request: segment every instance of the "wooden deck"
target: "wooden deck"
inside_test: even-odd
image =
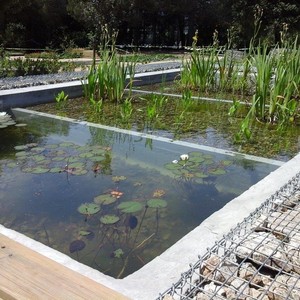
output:
[[[124,300],[128,298],[90,279],[67,268],[52,260],[16,242],[1,234],[0,235],[0,299],[16,299],[20,300],[53,299],[74,300],[78,299],[113,300]]]

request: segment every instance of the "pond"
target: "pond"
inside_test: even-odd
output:
[[[266,160],[193,144],[174,141],[164,138],[79,122],[72,122],[26,112],[22,110],[15,110],[16,121],[27,126],[9,126],[1,130],[0,161],[0,172],[1,184],[0,205],[1,211],[0,224],[24,234],[70,256],[78,261],[113,277],[122,278],[137,270],[159,255],[213,213],[278,167],[279,164],[272,160]]]
[[[239,142],[236,141],[236,135],[239,131],[244,115],[242,111],[232,118],[228,114],[231,104],[219,101],[193,100],[185,104],[181,97],[176,98],[167,96],[162,101],[163,95],[147,95],[142,93],[134,95],[130,115],[124,117],[124,111],[126,111],[126,106],[122,103],[117,104],[105,101],[99,113],[95,108],[82,98],[72,99],[66,102],[62,107],[58,107],[56,103],[52,103],[30,107],[30,109],[92,122],[154,134],[178,140],[225,149],[248,154],[270,158],[283,161],[287,161],[296,155],[299,151],[299,144],[300,126],[296,123],[280,130],[275,125],[256,122],[252,124],[252,137],[250,141],[243,140]],[[158,85],[144,88],[159,91],[162,87]],[[149,117],[149,111],[155,108],[155,117]],[[167,85],[165,83],[163,92],[170,92]],[[227,95],[223,95],[222,99],[233,100]]]

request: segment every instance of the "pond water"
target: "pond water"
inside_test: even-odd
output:
[[[199,146],[186,143],[170,142],[136,133],[132,135],[120,130],[113,130],[45,117],[16,111],[17,122],[26,123],[24,127],[10,126],[1,130],[0,159],[0,207],[1,211],[0,223],[58,250],[91,267],[116,278],[122,278],[135,271],[153,259],[202,222],[206,218],[278,167],[278,165],[265,163],[258,159],[249,159],[239,155],[226,154],[221,151],[207,151]]]
[[[62,108],[57,107],[56,103],[52,103],[30,107],[30,109],[92,122],[154,134],[178,140],[186,141],[197,144],[210,146],[258,156],[270,158],[283,161],[287,161],[296,155],[299,151],[300,124],[298,122],[280,130],[275,125],[256,122],[251,126],[252,133],[252,137],[250,141],[243,140],[237,144],[235,137],[239,131],[244,114],[242,105],[236,116],[230,117],[228,114],[231,104],[217,101],[193,100],[189,105],[185,106],[181,98],[166,97],[165,101],[156,107],[155,117],[149,121],[148,111],[152,109],[154,101],[152,95],[136,94],[132,102],[132,114],[127,118],[121,117],[124,113],[125,107],[123,103],[116,104],[105,101],[101,112],[97,112],[88,102],[83,99],[72,99],[64,104]],[[163,92],[170,92],[168,89]],[[151,86],[152,89],[156,88]]]

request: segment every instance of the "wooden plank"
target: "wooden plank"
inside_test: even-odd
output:
[[[52,299],[75,300],[79,299],[116,300],[123,300],[130,299],[123,295],[92,280],[40,254],[1,234],[0,235],[0,299],[5,299],[9,300],[14,299],[22,300],[35,299]]]

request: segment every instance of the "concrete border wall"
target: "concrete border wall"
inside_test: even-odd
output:
[[[83,96],[83,92],[82,81],[78,80],[78,81],[36,86],[27,87],[8,90],[0,90],[0,111],[8,110],[12,108],[20,107],[24,107],[52,102],[54,101],[55,97],[59,92],[63,91],[68,95],[70,99]],[[161,82],[167,81],[171,81],[178,77],[180,73],[180,69],[173,69],[171,70],[167,70],[152,72],[140,73],[135,75],[134,82],[135,87],[144,85],[148,85]]]

